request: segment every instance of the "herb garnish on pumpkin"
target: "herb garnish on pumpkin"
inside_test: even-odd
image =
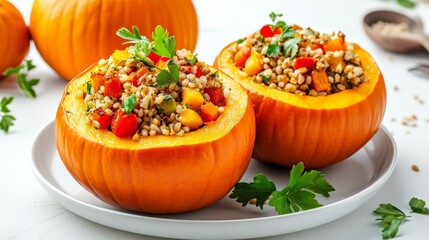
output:
[[[268,205],[274,207],[278,214],[286,214],[319,207],[322,206],[316,198],[316,194],[320,194],[326,197],[330,196],[330,192],[335,191],[332,185],[327,182],[324,178],[324,176],[320,171],[312,170],[308,172],[304,172],[304,165],[301,161],[299,164],[293,166],[290,173],[290,180],[289,184],[281,190],[277,190],[276,186],[272,181],[268,180],[266,176],[262,174],[258,174],[254,176],[254,181],[250,183],[243,182],[237,183],[229,197],[242,204],[243,207],[247,205],[251,200],[256,199],[256,206],[262,209],[265,203],[269,200]]]
[[[294,38],[296,31],[292,27],[288,25],[283,21],[279,21],[275,22],[277,17],[282,17],[284,14],[278,14],[271,12],[269,16],[274,24],[269,24],[264,26],[260,31],[263,37],[270,37],[276,33],[280,33],[280,36],[278,40],[274,41],[268,45],[267,54],[270,57],[276,56],[280,54],[281,48],[279,42],[286,40],[283,44],[283,54],[285,57],[290,55],[291,59],[295,58],[298,51],[298,45],[301,41],[301,37]]]
[[[143,62],[146,66],[153,68],[153,67],[157,68],[148,57],[151,52],[159,56],[169,58],[167,66],[167,69],[159,69],[160,71],[156,78],[157,85],[162,86],[166,86],[173,82],[179,83],[179,75],[178,66],[172,59],[176,52],[176,40],[174,36],[169,36],[169,32],[159,25],[155,29],[152,35],[153,42],[151,42],[145,37],[141,36],[137,27],[135,26],[132,27],[133,33],[128,30],[129,29],[123,28],[119,29],[116,34],[120,37],[130,41],[123,43],[126,44],[135,44],[132,46],[128,47],[128,51],[134,55],[135,60]],[[195,54],[190,60],[194,62],[198,62]]]

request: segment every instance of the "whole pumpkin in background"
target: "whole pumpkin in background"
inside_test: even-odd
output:
[[[4,0],[0,0],[0,54],[1,58],[0,63],[0,78],[5,70],[10,67],[15,67],[19,65],[23,60],[27,54],[29,49],[29,34],[27,26],[23,17],[16,7],[9,2]]]
[[[386,90],[383,77],[373,58],[364,50],[354,43],[355,52],[361,59],[365,75],[369,80],[358,87],[326,96],[313,97],[284,92],[255,82],[247,74],[236,67],[234,61],[234,50],[237,43],[231,43],[220,52],[215,61],[214,66],[225,72],[239,82],[247,91],[253,103],[256,119],[256,137],[253,155],[256,159],[289,167],[302,161],[306,168],[320,168],[343,160],[355,153],[371,139],[380,127],[384,115],[386,104]]]
[[[176,0],[172,1],[148,0],[34,0],[30,21],[30,31],[36,46],[43,59],[62,77],[68,81],[92,64],[102,58],[107,58],[116,49],[122,49],[123,39],[115,36],[116,31],[122,27],[130,28],[134,25],[140,29],[142,36],[151,36],[151,31],[159,24],[169,30],[170,34],[177,37],[177,49],[185,48],[194,51],[198,36],[198,23],[195,9],[192,0]]]

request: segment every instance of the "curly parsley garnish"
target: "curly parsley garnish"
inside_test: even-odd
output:
[[[132,46],[128,47],[128,51],[134,56],[133,58],[138,61],[142,61],[148,67],[156,68],[160,71],[156,78],[156,84],[159,86],[167,86],[173,82],[179,83],[179,75],[178,66],[172,59],[176,53],[176,40],[174,36],[169,36],[169,32],[159,25],[158,25],[152,33],[152,37],[153,43],[146,38],[141,36],[137,26],[132,27],[133,32],[132,32],[125,28],[119,29],[116,34],[120,37],[129,41],[124,44],[135,44]],[[167,69],[160,69],[152,63],[152,62],[148,57],[151,52],[161,57],[165,57],[169,58],[167,65]],[[190,60],[191,63],[198,61],[195,54]]]
[[[270,43],[267,50],[267,56],[271,57],[278,56],[281,51],[281,47],[279,42],[283,42],[283,54],[285,57],[290,56],[291,59],[295,58],[298,51],[298,45],[301,41],[301,38],[295,37],[296,31],[292,27],[288,25],[283,21],[276,21],[277,18],[283,16],[283,14],[277,14],[272,11],[269,15],[273,23],[269,25],[274,29],[278,28],[282,29],[279,39]]]
[[[277,190],[275,184],[262,174],[258,174],[254,176],[254,181],[250,183],[243,182],[237,183],[229,197],[242,204],[243,207],[247,205],[251,200],[256,199],[256,206],[262,209],[264,205],[268,200],[268,205],[275,208],[276,212],[279,214],[286,214],[319,207],[322,206],[316,198],[316,194],[320,194],[325,197],[329,197],[331,192],[335,190],[324,178],[324,176],[321,172],[314,170],[308,172],[304,172],[304,165],[302,162],[292,167],[290,174],[290,180],[289,184],[281,190]]]
[[[17,78],[18,83],[20,87],[28,97],[36,98],[36,93],[33,87],[38,84],[40,80],[38,79],[32,79],[28,80],[27,77],[28,73],[36,67],[32,62],[32,60],[25,60],[23,63],[16,67],[9,68],[4,71],[3,74],[5,76],[9,76],[15,74]]]
[[[9,114],[10,112],[10,108],[9,110],[8,105],[13,101],[13,97],[3,97],[0,103],[0,130],[5,131],[3,132],[8,133],[10,127],[14,125],[15,117]]]

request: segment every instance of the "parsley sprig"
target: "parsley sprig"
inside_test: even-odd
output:
[[[280,54],[281,50],[280,42],[283,42],[283,54],[285,57],[290,56],[291,59],[294,59],[298,51],[299,45],[301,38],[295,37],[296,31],[292,27],[288,25],[283,21],[276,21],[277,18],[283,16],[283,14],[277,14],[272,11],[269,15],[273,23],[269,25],[274,29],[281,27],[282,31],[278,40],[272,42],[268,45],[267,54],[270,57],[278,56]]]
[[[36,91],[32,88],[38,84],[40,80],[38,79],[27,79],[28,73],[36,67],[32,62],[32,60],[25,60],[23,63],[16,67],[12,67],[5,70],[3,73],[4,76],[9,76],[15,74],[17,78],[18,83],[20,87],[24,92],[27,96],[34,98],[36,97]]]
[[[320,171],[312,170],[304,173],[304,165],[302,162],[293,166],[290,173],[290,180],[289,184],[281,190],[277,190],[275,184],[262,174],[255,175],[253,182],[248,183],[244,182],[237,183],[229,197],[233,199],[245,206],[254,199],[256,200],[256,206],[262,209],[264,205],[268,200],[268,205],[275,208],[276,212],[279,214],[286,214],[319,207],[322,206],[316,198],[316,194],[320,194],[325,197],[329,197],[331,192],[335,190],[324,178],[324,176]]]
[[[384,203],[379,205],[379,206],[375,211],[374,209],[374,213],[380,217],[375,220],[380,221],[383,227],[382,234],[382,239],[389,239],[393,238],[397,235],[401,223],[408,218],[412,217],[405,214],[405,213],[395,206],[389,203]],[[422,214],[429,215],[429,209],[425,206],[426,204],[424,200],[414,197],[409,201],[409,205],[411,209],[411,213],[418,213]]]
[[[158,25],[154,30],[152,34],[153,43],[146,38],[142,36],[136,26],[132,26],[132,32],[125,28],[119,29],[116,34],[120,37],[127,40],[129,40],[123,44],[135,44],[132,46],[128,47],[128,51],[132,54],[134,59],[142,62],[147,66],[151,68],[155,68],[159,70],[159,72],[156,78],[156,84],[159,86],[167,86],[173,82],[179,83],[179,76],[178,65],[172,60],[176,52],[176,40],[174,36],[169,36],[169,32],[165,29]],[[154,65],[148,57],[151,52],[152,52],[162,57],[167,57],[171,60],[168,61],[166,69],[161,69]],[[191,62],[197,62],[196,55],[191,58]]]
[[[8,107],[9,104],[13,101],[13,97],[3,97],[0,103],[0,130],[5,131],[3,132],[8,133],[10,127],[14,125],[14,121],[16,120],[14,116],[10,115],[10,110]]]

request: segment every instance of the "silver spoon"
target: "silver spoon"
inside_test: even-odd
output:
[[[381,47],[389,51],[398,52],[404,53],[416,50],[423,47],[429,52],[429,37],[425,35],[423,29],[423,25],[422,21],[418,18],[414,19],[407,16],[403,14],[397,12],[384,10],[380,10],[371,12],[366,15],[363,20],[364,24],[364,28],[369,37],[376,43]],[[399,24],[400,23],[406,23],[410,29],[409,33],[402,35],[386,35],[381,33],[373,29],[372,25],[379,21],[383,21],[382,22]]]

